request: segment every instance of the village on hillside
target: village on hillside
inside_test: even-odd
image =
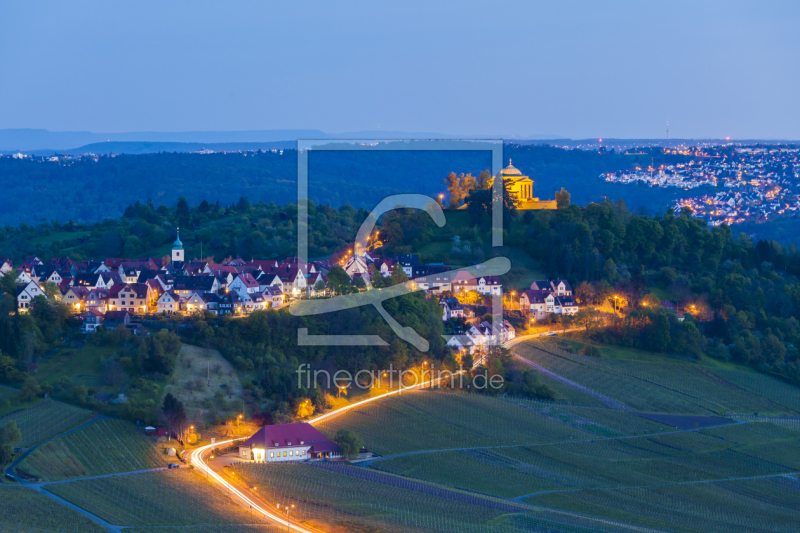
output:
[[[219,316],[243,317],[257,311],[282,309],[296,299],[327,298],[337,294],[329,282],[330,271],[337,268],[342,277],[346,274],[354,290],[366,290],[394,281],[406,283],[411,289],[424,291],[427,298],[436,299],[442,311],[441,319],[456,333],[447,343],[454,349],[472,353],[484,346],[514,338],[514,327],[506,320],[493,323],[485,318],[492,308],[492,296],[503,296],[504,308],[530,324],[553,315],[574,315],[579,310],[571,286],[566,280],[534,281],[528,290],[505,292],[499,276],[473,274],[466,268],[454,268],[441,263],[421,264],[417,255],[380,256],[373,251],[346,252],[342,259],[304,262],[296,256],[280,261],[236,258],[217,264],[207,260],[186,260],[183,244],[178,233],[169,258],[107,258],[103,260],[75,261],[68,258],[53,258],[45,263],[37,257],[29,257],[15,269],[11,259],[0,258],[0,276],[15,275],[19,313],[29,312],[36,298],[54,299],[64,304],[87,334],[101,328],[113,329],[121,325],[136,331],[142,318],[157,315],[186,315],[210,313]],[[474,265],[473,272],[480,272],[481,265]]]

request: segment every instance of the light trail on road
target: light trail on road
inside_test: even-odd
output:
[[[234,438],[226,441],[203,446],[191,452],[188,456],[191,465],[206,473],[209,478],[213,479],[232,495],[239,499],[242,504],[248,506],[268,519],[299,533],[315,533],[299,526],[265,509],[208,466],[203,459],[203,454],[218,446],[234,442]],[[429,385],[439,384],[440,378],[385,393],[356,403],[350,404],[312,419],[308,423],[313,425],[323,420],[351,409],[374,401]]]
[[[232,443],[234,439],[218,443],[206,445],[195,450],[189,455],[191,464],[205,473],[219,483],[233,495],[239,498],[243,504],[250,506],[252,510],[262,514],[265,517],[279,524],[300,533],[314,533],[262,508],[261,506],[214,471],[203,461],[202,454],[216,446]]]
[[[206,474],[209,478],[213,479],[232,495],[239,499],[242,504],[259,513],[266,518],[280,525],[285,526],[299,533],[314,533],[276,514],[265,509],[246,494],[234,486],[211,468],[203,459],[203,455],[218,446],[233,443],[233,439],[226,441],[206,445],[196,449],[189,454],[189,463]],[[434,386],[440,382],[441,378],[404,387],[348,405],[321,415],[309,421],[309,424],[314,425],[322,421],[354,408],[360,407],[368,403],[383,399],[390,396],[397,395],[423,387],[427,385]],[[539,336],[537,333],[532,335],[523,335],[505,343],[503,347],[510,347],[520,342]]]

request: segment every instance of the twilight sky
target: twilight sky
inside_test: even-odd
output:
[[[376,129],[468,135],[663,138],[668,120],[672,137],[800,138],[800,1],[563,1],[443,2],[425,1],[380,2],[150,1],[72,0],[68,1],[7,1],[0,5],[0,128],[38,128],[103,132],[221,130],[318,129],[333,133]]]

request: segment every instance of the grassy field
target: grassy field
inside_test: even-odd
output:
[[[48,399],[31,404],[30,406],[6,414],[0,418],[0,427],[12,420],[16,422],[22,434],[21,447],[27,447],[53,437],[86,420],[92,415],[89,411]]]
[[[169,461],[161,448],[157,446],[132,423],[118,420],[100,420],[47,443],[38,448],[21,463],[17,468],[39,479],[52,481],[78,477],[84,477],[139,470],[165,466]]]
[[[67,377],[77,384],[82,384],[100,391],[110,393],[117,392],[114,388],[106,386],[101,379],[101,358],[111,356],[118,349],[110,346],[97,346],[88,343],[78,349],[61,349],[56,354],[44,359],[39,365],[39,371],[36,377],[40,382],[54,385],[63,377]]]
[[[183,402],[188,417],[193,419],[201,411],[208,412],[211,406],[216,404],[214,394],[218,391],[224,392],[225,408],[217,407],[219,415],[241,413],[242,386],[236,371],[230,364],[218,351],[189,345],[183,344],[176,361],[173,373],[164,389],[164,394],[171,393]],[[191,381],[197,384],[197,390],[191,390],[187,384]],[[210,375],[210,387],[207,380]]]
[[[48,533],[52,532],[87,533],[101,533],[107,530],[77,512],[67,508],[51,499],[30,489],[17,486],[18,487],[0,487],[0,533]]]
[[[202,476],[187,468],[100,478],[48,485],[46,489],[106,520],[110,523],[123,526],[157,528],[160,532],[164,526],[220,526],[258,523],[259,521]],[[263,531],[263,521],[260,525]]]

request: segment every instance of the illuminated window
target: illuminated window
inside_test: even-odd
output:
[[[270,452],[270,457],[273,458],[274,458],[274,452]]]
[[[293,451],[289,451],[289,456],[293,456]]]
[[[287,452],[285,450],[283,453],[284,458],[285,457],[287,456]]]

